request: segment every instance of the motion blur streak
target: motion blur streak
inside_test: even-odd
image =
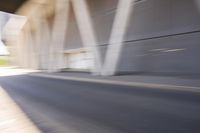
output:
[[[0,65],[4,67],[10,65],[16,67],[0,69],[0,85],[19,106],[39,129],[45,133],[164,133],[200,133],[200,88],[200,63],[199,59],[200,55],[200,0],[1,0],[0,5],[0,9],[9,9],[13,6],[16,6],[10,13],[0,12]],[[2,124],[14,122],[9,119]],[[37,70],[37,72],[30,70],[25,69]]]

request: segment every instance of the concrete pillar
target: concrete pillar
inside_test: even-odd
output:
[[[52,42],[50,45],[50,52],[49,58],[50,56],[49,65],[49,71],[58,71],[65,67],[64,60],[64,52],[65,34],[67,29],[67,25],[69,13],[69,0],[57,0],[56,3],[55,17],[53,26],[52,35]]]
[[[95,74],[99,74],[101,70],[101,65],[102,67],[100,52],[98,48],[97,43],[95,32],[93,26],[92,20],[91,17],[90,12],[87,5],[86,0],[72,0],[72,4],[74,9],[75,14],[78,26],[81,36],[84,46],[90,49],[92,54],[93,54],[94,60],[94,69],[91,71]]]
[[[110,38],[109,43],[108,49],[106,55],[104,66],[102,71],[102,75],[113,75],[116,73],[116,69],[119,59],[123,45],[124,36],[126,32],[127,25],[129,21],[131,11],[133,6],[132,3],[135,1],[133,0],[119,0],[119,1],[116,14],[114,21],[114,23],[112,29]]]
[[[41,60],[42,48],[41,50],[42,45],[41,41],[42,37],[42,35],[41,22],[42,17],[41,14],[35,14],[37,13],[33,14],[31,17],[31,20],[33,24],[32,26],[34,26],[33,31],[34,29],[33,42],[33,48],[35,49],[34,51],[34,55],[36,59],[35,65],[36,67],[36,69],[41,69],[42,64]],[[39,11],[39,8],[38,9]]]
[[[50,45],[51,41],[50,38],[51,40],[50,35],[50,31],[49,26],[46,19],[44,18],[42,21],[41,25],[42,33],[41,38],[42,36],[41,41],[41,54],[40,52],[41,56],[41,61],[42,65],[41,63],[42,66],[41,66],[43,70],[48,70],[49,63],[49,59]]]
[[[28,59],[29,64],[29,68],[36,69],[38,68],[38,61],[36,60],[38,60],[36,56],[36,50],[34,40],[33,34],[31,33],[30,24],[28,24],[26,34],[27,40],[26,44],[28,47],[29,61]]]

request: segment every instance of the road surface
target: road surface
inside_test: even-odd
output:
[[[72,81],[33,77],[26,75],[20,75],[16,76],[8,76],[0,77],[0,84],[9,94],[42,132],[47,133],[200,133],[200,93],[188,92],[173,90],[154,89],[133,87],[120,86],[91,83]]]

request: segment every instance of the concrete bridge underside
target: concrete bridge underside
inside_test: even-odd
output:
[[[200,0],[48,0],[38,1],[30,0],[23,4],[17,12],[20,15],[26,16],[28,20],[18,35],[10,37],[13,38],[7,41],[11,44],[18,43],[18,58],[16,60],[19,66],[50,71],[59,71],[64,68],[73,69],[89,70],[95,74],[112,75],[122,73],[132,73],[139,72],[173,74],[200,74],[200,64],[199,60],[200,54]]]

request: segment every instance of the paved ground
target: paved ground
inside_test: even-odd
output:
[[[14,76],[0,77],[0,84],[20,106],[41,130],[46,133],[200,133],[200,93],[188,92],[173,90],[154,89],[122,86],[74,81],[60,80],[27,76],[28,75],[23,75],[19,76]]]
[[[40,131],[32,122],[26,115],[18,106],[10,97],[4,90],[4,89],[0,87],[0,133],[40,133]]]

